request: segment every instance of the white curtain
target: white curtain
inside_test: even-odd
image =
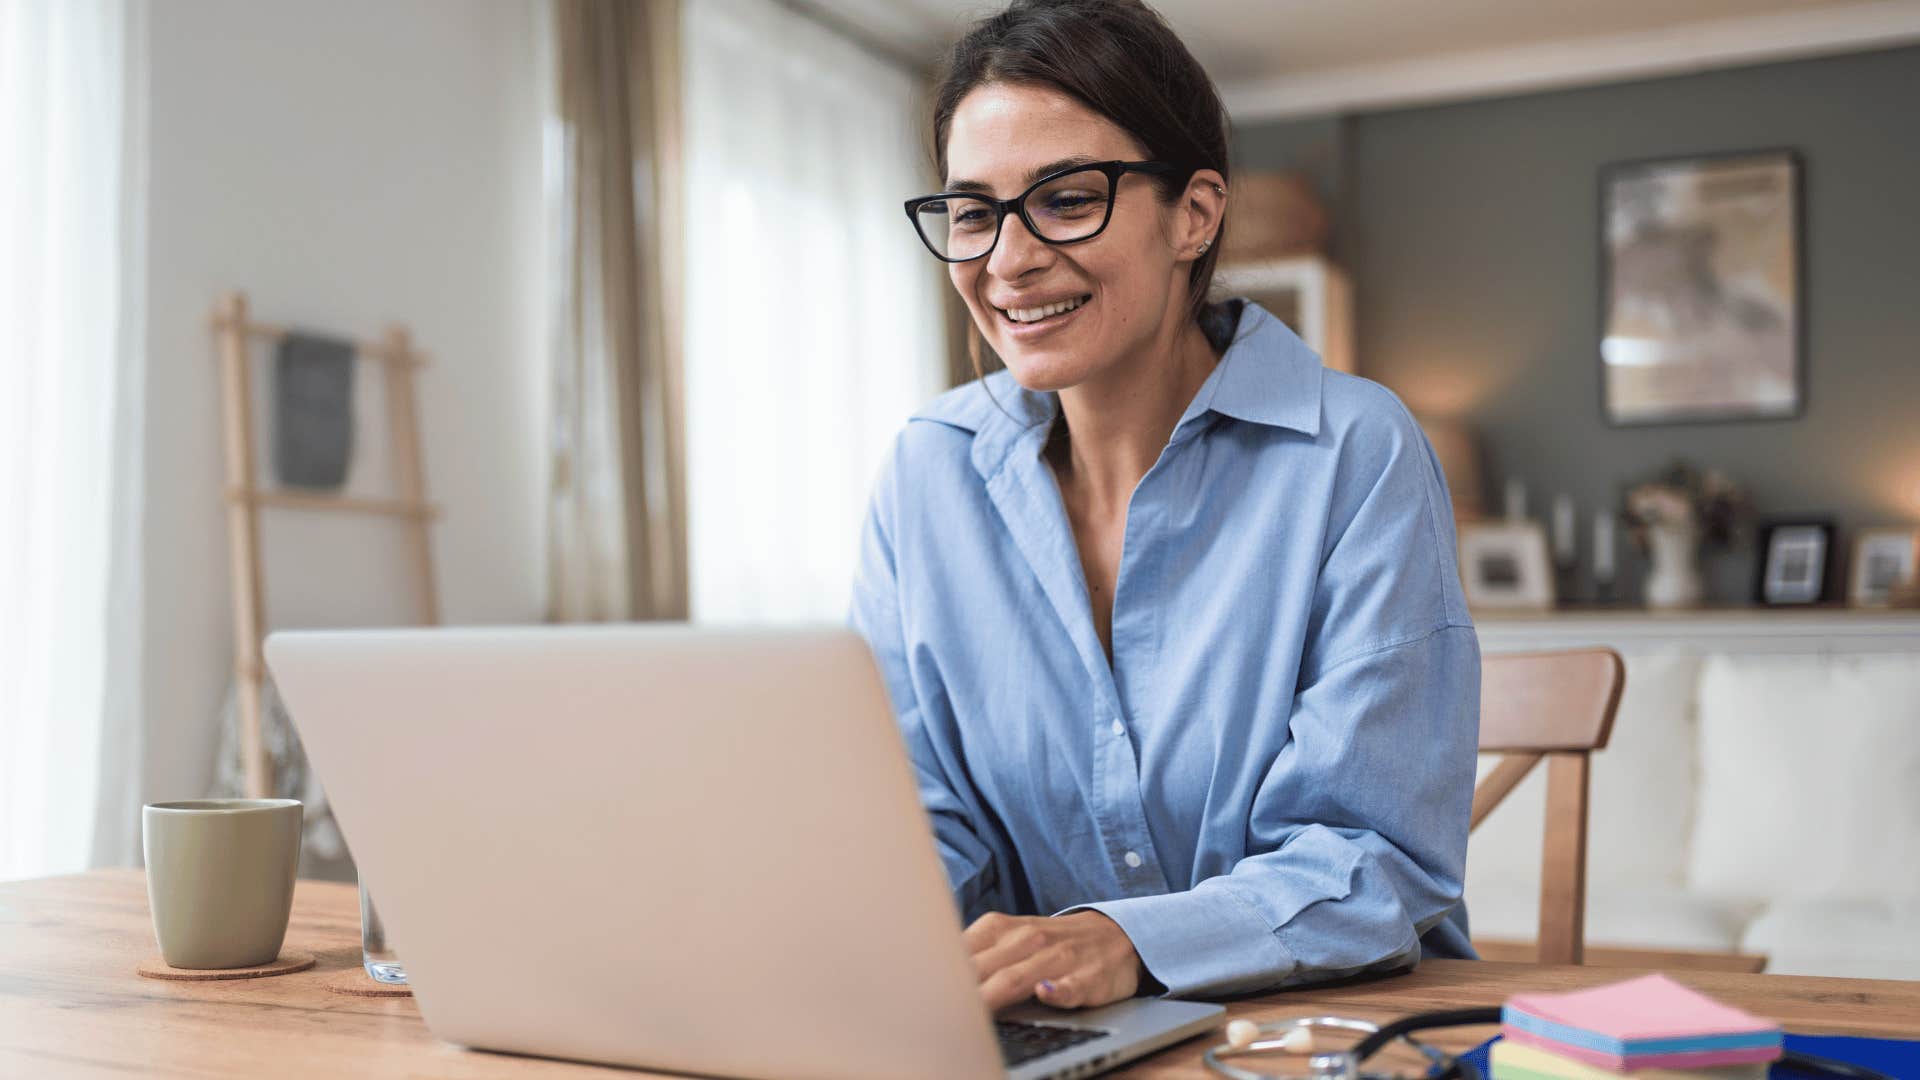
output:
[[[140,406],[140,172],[143,167],[144,9],[128,0],[0,0],[0,879],[80,870],[96,862],[129,862],[137,842],[137,813],[138,533]]]
[[[874,473],[910,412],[942,389],[946,367],[940,268],[914,236],[900,204],[929,189],[919,85],[913,76],[773,0],[702,0],[685,5],[686,273],[685,372],[691,608],[697,622],[806,622],[844,619],[862,514]]]

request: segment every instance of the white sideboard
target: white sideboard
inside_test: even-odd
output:
[[[1678,651],[1700,653],[1751,654],[1755,653],[1822,654],[1920,651],[1920,610],[1784,609],[1743,607],[1674,611],[1618,608],[1537,612],[1479,611],[1472,613],[1484,653],[1605,646],[1624,652]]]

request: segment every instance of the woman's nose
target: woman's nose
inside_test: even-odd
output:
[[[1009,214],[1004,220],[1000,235],[993,251],[988,257],[987,272],[1004,280],[1012,280],[1031,270],[1044,265],[1052,256],[1050,246],[1035,236],[1017,214]]]

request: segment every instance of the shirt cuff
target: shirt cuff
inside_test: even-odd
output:
[[[1115,921],[1128,936],[1146,969],[1166,987],[1167,996],[1221,996],[1261,989],[1282,982],[1297,965],[1293,955],[1283,946],[1261,916],[1225,890],[1202,888],[1184,892],[1095,902],[1068,908],[1057,914],[1095,910]]]

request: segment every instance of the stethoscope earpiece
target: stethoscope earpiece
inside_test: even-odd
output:
[[[1231,1021],[1226,1028],[1226,1042],[1206,1051],[1202,1060],[1213,1071],[1232,1080],[1273,1080],[1268,1074],[1245,1069],[1221,1059],[1234,1055],[1281,1052],[1296,1055],[1312,1055],[1304,1080],[1358,1080],[1358,1059],[1348,1051],[1317,1052],[1314,1028],[1326,1028],[1371,1035],[1379,1030],[1377,1025],[1361,1020],[1327,1016],[1293,1018],[1279,1022],[1259,1023],[1244,1018]]]

